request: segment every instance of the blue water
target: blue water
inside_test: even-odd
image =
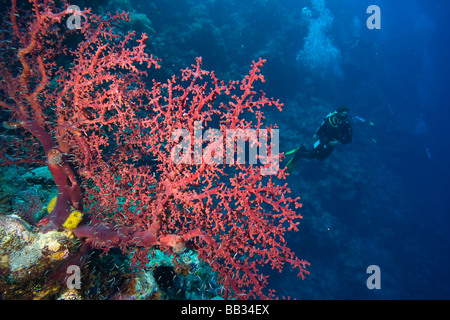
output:
[[[349,108],[353,127],[353,142],[340,146],[324,161],[301,159],[287,181],[294,197],[300,196],[302,202],[300,231],[287,234],[288,243],[297,256],[310,262],[310,275],[301,280],[288,268],[281,274],[269,269],[271,275],[269,287],[276,289],[278,296],[299,299],[450,299],[450,161],[450,64],[449,23],[450,1],[439,0],[130,0],[129,5],[120,9],[106,0],[91,3],[85,0],[85,6],[93,6],[93,12],[104,13],[121,9],[134,11],[131,28],[148,34],[150,51],[161,59],[161,67],[150,76],[161,82],[194,62],[201,55],[204,70],[213,70],[223,80],[239,80],[248,73],[252,61],[261,57],[267,60],[263,70],[266,82],[258,88],[284,103],[284,111],[265,110],[267,124],[276,123],[279,128],[281,152],[286,152],[303,144],[309,146],[314,142],[312,136],[326,115],[343,104]],[[369,29],[366,22],[373,15],[365,10],[375,4],[380,10],[379,29]],[[377,282],[381,287],[370,289],[367,285],[369,266],[379,266]]]
[[[247,72],[251,61],[261,56],[267,60],[264,70],[266,81],[262,88],[271,96],[281,99],[285,104],[284,113],[269,112],[267,120],[280,126],[280,150],[284,152],[312,141],[312,136],[325,115],[341,104],[349,107],[351,115],[363,118],[366,122],[355,120],[353,124],[354,136],[353,143],[337,148],[325,162],[302,160],[288,180],[294,194],[301,196],[303,218],[300,232],[288,235],[289,243],[298,256],[309,260],[311,276],[302,281],[288,270],[280,275],[273,273],[271,285],[280,295],[300,299],[450,299],[449,249],[450,241],[449,165],[450,161],[449,138],[449,46],[448,41],[450,4],[446,1],[405,0],[401,1],[359,0],[298,0],[244,1],[240,0],[148,1],[132,1],[133,5],[148,16],[156,33],[151,36],[153,50],[162,60],[163,69],[175,72],[198,56],[203,56],[204,68],[213,70],[224,79],[238,79]],[[377,5],[381,11],[381,29],[368,29],[366,22],[371,15],[365,12],[370,5]],[[365,282],[370,275],[366,271],[371,264],[380,267],[380,289],[368,289]]]

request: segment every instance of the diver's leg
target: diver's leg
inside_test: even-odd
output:
[[[302,158],[313,159],[314,157],[314,149],[312,150],[310,150],[303,146],[301,146],[298,150],[296,154],[298,158]]]
[[[320,145],[311,151],[311,157],[315,159],[323,161],[324,160],[332,153],[333,149],[333,147],[325,145]]]
[[[297,162],[300,158],[306,158],[310,159],[314,158],[314,156],[312,152],[314,150],[309,150],[305,147],[304,146],[300,146],[295,153],[293,157],[286,165],[286,173],[290,173],[295,169]]]

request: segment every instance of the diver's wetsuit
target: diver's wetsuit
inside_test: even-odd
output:
[[[318,138],[317,139],[312,150],[308,150],[302,145],[296,153],[296,156],[311,159],[325,160],[332,152],[334,147],[329,144],[330,141],[336,140],[343,144],[349,144],[352,140],[352,128],[349,119],[341,119],[333,113],[326,117],[319,128],[314,135]]]
[[[335,140],[339,141],[342,144],[349,144],[352,140],[352,129],[350,121],[348,120],[348,116],[342,117],[339,113],[335,112],[327,115],[319,128],[315,133],[316,141],[314,144],[314,148],[310,150],[303,146],[300,146],[296,151],[294,156],[287,165],[288,169],[285,172],[292,172],[298,159],[303,157],[309,159],[325,160],[332,152],[335,146],[330,145],[329,142]]]

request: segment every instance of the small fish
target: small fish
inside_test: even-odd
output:
[[[387,105],[388,108],[391,114],[394,115],[395,113],[391,105]]]
[[[148,1],[148,2],[150,5],[154,10],[158,10],[158,8],[156,4],[152,1]]]
[[[20,127],[20,123],[17,121],[4,121],[3,123],[3,127],[6,129],[10,130],[11,129],[15,129],[19,127]]]

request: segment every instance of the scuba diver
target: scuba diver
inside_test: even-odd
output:
[[[349,108],[342,106],[335,111],[328,114],[314,135],[314,139],[316,139],[313,149],[309,150],[304,146],[300,146],[293,150],[286,153],[286,155],[294,154],[293,158],[286,164],[286,173],[291,173],[295,168],[298,159],[302,158],[324,160],[331,154],[335,146],[342,144],[349,144],[352,140],[352,127],[349,118]]]

